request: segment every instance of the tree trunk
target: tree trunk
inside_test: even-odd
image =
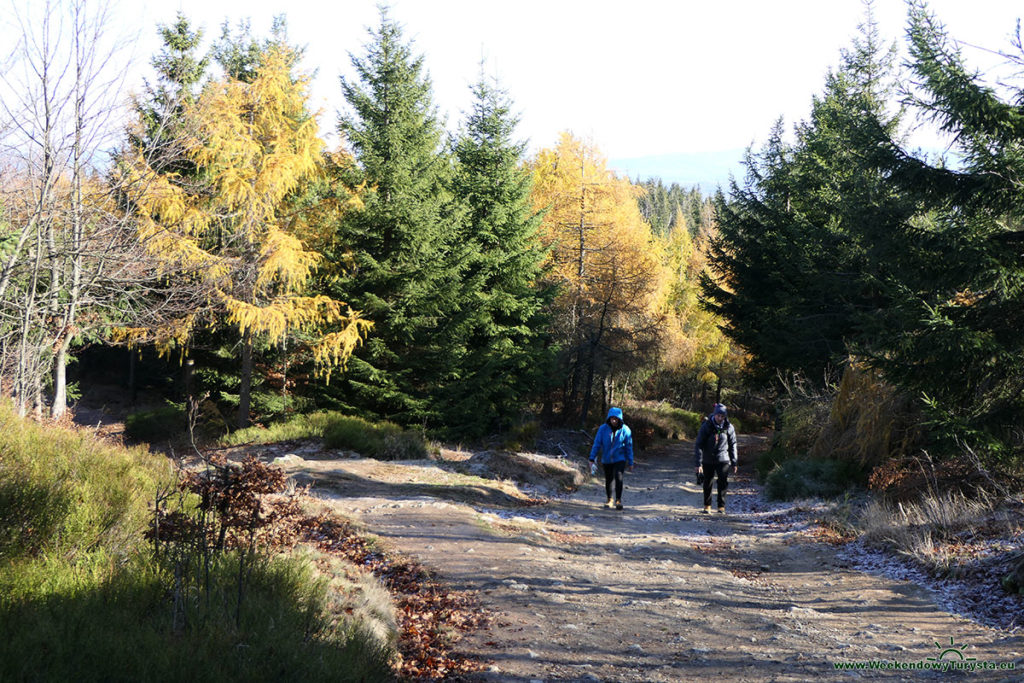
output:
[[[251,332],[246,330],[243,334],[242,343],[242,356],[241,383],[239,393],[239,406],[237,426],[240,430],[249,426],[251,399],[251,387],[253,368],[253,345]]]
[[[33,374],[33,415],[34,419],[41,422],[44,414],[44,407],[43,376],[40,368],[38,366]]]
[[[186,428],[192,433],[198,413],[195,397],[194,377],[195,375],[195,364],[194,359],[189,358],[184,361],[183,376],[185,407],[186,405]]]
[[[581,425],[584,423],[589,412],[592,396],[593,380],[596,366],[598,351],[601,339],[605,330],[605,323],[608,311],[608,301],[606,301],[602,310],[595,335],[589,345],[590,346],[589,359],[583,404],[581,409],[580,418]]]
[[[580,412],[580,425],[585,426],[586,420],[589,412],[592,399],[592,393],[594,373],[594,359],[592,355],[591,361],[588,368],[583,401]]]
[[[128,380],[128,390],[130,405],[135,406],[137,402],[137,382],[136,378],[137,358],[137,350],[130,348],[128,350],[129,357]]]
[[[73,6],[74,26],[73,38],[75,61],[74,108],[74,137],[72,153],[71,232],[70,256],[72,269],[67,294],[66,310],[63,317],[63,324],[57,344],[54,362],[54,394],[51,416],[55,420],[63,417],[67,409],[66,365],[68,352],[72,341],[81,289],[84,242],[82,180],[83,168],[83,135],[85,124],[85,76],[83,69],[86,57],[82,41],[84,27],[82,13],[85,4],[77,4]],[[59,306],[61,263],[51,231],[52,267],[52,285],[54,289],[54,319]]]
[[[58,420],[66,414],[67,410],[66,358],[71,336],[68,332],[65,339],[60,342],[55,355],[53,372],[54,376],[54,386],[53,403],[51,407],[51,416],[54,420]]]
[[[580,373],[583,361],[583,351],[582,344],[578,345],[575,361],[572,364],[572,368],[569,374],[569,384],[568,391],[563,408],[567,417],[574,414],[575,415],[580,384]]]
[[[282,344],[283,361],[282,366],[282,386],[281,390],[282,400],[282,412],[287,415],[289,406],[287,383],[288,379],[289,361],[287,346],[287,335],[285,335]]]
[[[610,406],[614,404],[614,381],[609,374],[604,376],[601,409],[600,413],[605,416]]]

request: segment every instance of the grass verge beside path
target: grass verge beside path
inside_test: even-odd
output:
[[[372,422],[334,412],[320,412],[293,416],[286,421],[265,426],[256,426],[234,432],[221,440],[221,445],[231,446],[274,443],[294,440],[322,438],[326,447],[353,450],[367,457],[388,460],[420,459],[428,457],[429,451],[426,441],[421,433],[404,429],[390,422]]]
[[[39,425],[18,418],[7,405],[0,405],[0,680],[189,680],[202,681],[323,680],[390,680],[389,653],[352,623],[331,614],[327,581],[317,576],[309,562],[300,557],[266,558],[250,564],[246,598],[239,609],[236,590],[238,567],[237,554],[228,551],[210,561],[210,590],[204,594],[175,592],[173,567],[155,561],[144,535],[151,514],[149,504],[159,490],[174,486],[174,476],[167,460],[140,449],[124,449],[101,443],[83,432]]]
[[[629,402],[624,405],[625,420],[632,430],[636,431],[647,426],[653,430],[653,436],[670,439],[694,439],[699,429],[702,416],[696,412],[676,408],[665,402]]]

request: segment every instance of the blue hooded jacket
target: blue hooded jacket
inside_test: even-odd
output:
[[[630,429],[623,423],[619,429],[613,431],[607,420],[616,416],[621,422],[623,415],[622,410],[613,406],[609,412],[605,423],[601,425],[596,434],[589,458],[592,463],[601,452],[601,462],[606,465],[624,461],[632,468],[634,462],[633,445]]]

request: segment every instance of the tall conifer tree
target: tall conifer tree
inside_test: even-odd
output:
[[[156,85],[144,83],[144,95],[133,102],[139,120],[138,125],[131,128],[128,133],[129,141],[134,147],[142,149],[152,167],[180,174],[183,180],[195,176],[195,165],[187,156],[182,144],[188,133],[183,127],[186,108],[194,103],[199,85],[206,74],[209,63],[208,57],[196,55],[202,39],[202,30],[193,29],[187,17],[179,12],[174,23],[170,25],[157,25],[163,44],[161,51],[150,61],[157,74]]]
[[[550,341],[543,332],[546,328],[544,308],[553,295],[550,289],[539,285],[545,253],[539,237],[540,215],[534,212],[531,199],[532,175],[522,164],[526,144],[513,139],[517,123],[508,94],[482,75],[473,88],[475,101],[455,150],[458,165],[454,183],[455,194],[467,212],[463,236],[469,259],[462,280],[462,300],[466,302],[458,316],[455,334],[460,343],[459,377],[442,390],[447,422],[464,434],[477,435],[504,424],[523,408],[523,399],[540,388],[548,368]]]
[[[851,344],[872,337],[889,323],[887,298],[880,283],[888,277],[888,267],[880,269],[878,255],[892,245],[891,227],[911,217],[917,208],[860,151],[865,129],[877,125],[894,136],[901,116],[886,111],[887,89],[892,86],[892,53],[881,46],[869,6],[868,17],[852,50],[844,51],[840,69],[828,75],[824,96],[814,98],[810,119],[797,126],[795,144],[785,142],[781,122],[773,131],[766,146],[759,154],[747,153],[748,174],[744,186],[732,185],[730,200],[718,199],[719,236],[711,241],[711,264],[720,280],[703,279],[704,294],[710,307],[729,321],[726,332],[753,355],[754,365],[769,379],[778,370],[804,373],[811,381],[820,383],[829,371],[844,360]]]
[[[890,379],[916,395],[925,397],[934,434],[944,437],[949,451],[960,452],[964,443],[995,463],[1024,460],[1019,426],[1024,416],[1024,283],[1024,203],[1020,190],[1024,177],[1024,86],[1011,80],[995,90],[965,64],[961,52],[922,0],[916,0],[910,7],[908,31],[911,64],[919,86],[914,103],[944,131],[952,136],[964,162],[958,170],[927,164],[905,151],[880,127],[866,148],[901,190],[911,193],[930,213],[897,225],[904,252],[913,253],[914,261],[900,268],[901,279],[893,284],[898,333],[882,338],[873,358]],[[1019,31],[1014,46],[1021,47]]]
[[[439,386],[452,379],[454,359],[445,319],[458,309],[463,255],[457,240],[460,215],[450,191],[452,164],[443,146],[443,129],[432,100],[432,86],[423,68],[423,57],[415,56],[399,25],[382,9],[380,27],[372,33],[364,56],[351,58],[358,79],[342,78],[342,89],[351,111],[340,119],[340,127],[355,155],[361,181],[366,183],[363,211],[353,212],[338,228],[339,260],[351,257],[352,267],[329,286],[375,324],[374,334],[350,362],[347,374],[332,392],[344,406],[369,415],[406,423],[434,424],[438,407],[433,399]]]

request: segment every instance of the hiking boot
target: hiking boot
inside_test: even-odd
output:
[[[613,508],[614,503],[612,498],[608,498],[606,502],[605,507],[609,508],[609,509]]]
[[[726,509],[724,505],[720,505],[718,508],[718,513],[725,513]]]
[[[615,504],[615,509],[618,510],[623,510],[623,506],[621,502],[622,501],[616,501]]]
[[[709,505],[705,505],[703,509],[703,514],[709,514],[711,510],[711,506]]]

